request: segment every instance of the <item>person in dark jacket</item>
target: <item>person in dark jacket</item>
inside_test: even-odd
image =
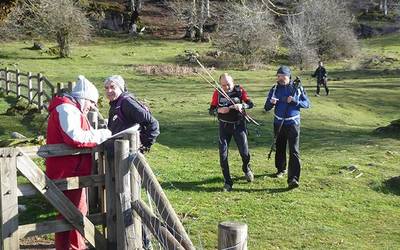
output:
[[[322,61],[320,61],[318,67],[312,75],[312,77],[316,77],[317,79],[317,86],[316,95],[314,96],[319,96],[320,91],[320,87],[321,85],[324,86],[326,94],[327,95],[329,95],[329,89],[327,85],[327,73]]]
[[[295,188],[299,186],[300,174],[301,167],[299,146],[300,138],[300,108],[309,108],[310,103],[305,91],[302,86],[297,86],[294,82],[290,80],[291,74],[290,68],[286,66],[281,66],[277,72],[277,82],[269,91],[264,107],[267,112],[274,107],[274,131],[276,138],[276,143],[275,166],[277,170],[276,177],[281,178],[287,173],[286,166],[286,151],[287,143],[289,146],[289,153],[288,176],[287,180],[289,188]]]
[[[232,77],[226,73],[223,73],[219,79],[221,88],[230,98],[234,103],[234,104],[222,95],[216,90],[214,91],[209,110],[211,115],[217,114],[219,122],[219,144],[220,164],[224,178],[224,191],[231,191],[233,184],[230,174],[228,160],[228,147],[231,139],[234,138],[240,153],[242,160],[242,171],[244,172],[246,180],[250,182],[254,180],[254,176],[250,166],[250,155],[248,147],[247,131],[244,117],[242,113],[245,109],[249,109],[253,107],[253,103],[248,96],[246,91],[239,85],[235,85]]]
[[[120,75],[114,75],[107,78],[104,83],[106,95],[110,102],[109,116],[108,121],[108,127],[111,131],[113,135],[137,124],[140,124],[140,133],[141,147],[140,149],[142,153],[149,151],[151,147],[155,142],[158,135],[160,134],[158,121],[154,118],[149,109],[132,95],[125,90],[125,81]]]

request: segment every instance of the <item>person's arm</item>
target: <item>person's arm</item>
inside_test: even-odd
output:
[[[318,69],[320,68],[317,68],[311,76],[314,77],[316,77],[318,73]]]
[[[273,94],[274,90],[275,87],[272,87],[269,92],[266,99],[264,106],[264,110],[267,111],[271,110],[275,105],[274,101],[272,99]]]
[[[296,91],[296,93],[292,98],[290,104],[297,105],[295,106],[299,106],[302,108],[309,108],[310,106],[310,102],[308,97],[303,87],[299,87]]]
[[[215,116],[217,112],[218,102],[218,94],[217,90],[215,90],[212,97],[210,104],[209,110],[209,114]]]
[[[151,113],[140,105],[136,100],[131,99],[127,99],[121,103],[121,108],[122,112],[126,120],[130,124],[138,124],[141,126],[141,130],[140,135],[143,146],[150,148],[154,144],[157,137],[160,133],[158,121],[153,117]]]
[[[254,107],[254,104],[249,97],[246,91],[242,88],[241,87],[242,95],[242,102],[243,100],[242,107],[244,109],[250,109]]]
[[[69,145],[76,147],[94,147],[99,144],[106,140],[111,136],[111,132],[107,129],[100,129],[96,130],[92,128],[89,130],[83,130],[81,126],[82,119],[85,119],[79,109],[72,105],[68,104],[62,104],[57,107],[56,110],[58,114],[59,123],[62,131],[61,131],[64,142]]]

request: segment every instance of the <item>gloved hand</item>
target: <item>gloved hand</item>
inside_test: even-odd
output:
[[[237,110],[238,111],[242,111],[243,109],[243,105],[240,103],[236,103],[238,104],[231,105],[230,108],[233,109]]]
[[[150,152],[150,147],[152,146],[147,146],[141,145],[139,149],[140,153],[144,154]]]

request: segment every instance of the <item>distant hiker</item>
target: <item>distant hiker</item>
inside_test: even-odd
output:
[[[309,100],[304,89],[291,80],[291,72],[289,67],[285,66],[281,66],[277,72],[277,82],[269,91],[264,107],[267,112],[274,107],[274,130],[276,141],[275,166],[277,170],[276,177],[281,178],[287,173],[286,166],[287,166],[286,155],[287,142],[289,145],[289,169],[287,181],[289,188],[295,188],[299,186],[300,172],[301,168],[299,144],[300,140],[300,108],[309,108],[310,104]]]
[[[86,116],[90,109],[96,106],[99,94],[95,86],[83,76],[79,76],[77,83],[70,94],[64,94],[54,97],[50,103],[49,108],[50,113],[47,130],[47,144],[57,144],[64,143],[76,148],[92,148],[104,141],[111,136],[111,132],[107,129],[100,129],[96,130],[91,127]],[[61,179],[69,177],[90,175],[92,166],[92,157],[89,153],[88,154],[75,155],[55,157],[50,157],[46,159],[46,175],[51,179]],[[57,250],[74,249],[86,249],[85,240],[77,230],[71,230],[55,234],[55,246]],[[62,192],[67,196],[83,215],[86,215],[88,211],[86,200],[86,191],[82,188]],[[57,218],[62,219],[61,214]]]
[[[140,138],[141,144],[140,151],[143,153],[149,151],[151,147],[155,142],[158,135],[160,134],[158,121],[153,116],[148,108],[134,97],[133,95],[126,91],[124,79],[119,75],[114,75],[107,78],[104,83],[106,95],[110,102],[109,116],[108,121],[108,127],[111,131],[114,134],[133,126],[136,124],[140,124]]]
[[[232,77],[226,73],[225,73],[220,76],[219,80],[221,88],[235,104],[230,101],[223,95],[216,90],[214,91],[209,110],[211,115],[217,114],[219,122],[219,146],[220,164],[224,178],[224,191],[232,191],[233,182],[230,175],[228,160],[228,148],[232,137],[232,135],[237,145],[242,161],[242,169],[245,175],[246,180],[250,182],[254,180],[254,176],[250,166],[250,152],[249,154],[247,135],[246,122],[242,113],[245,109],[249,109],[254,106],[247,93],[241,85],[235,85]]]
[[[318,67],[312,75],[312,77],[316,77],[317,79],[317,86],[316,95],[314,96],[319,96],[320,90],[320,85],[324,86],[326,94],[327,95],[329,95],[329,89],[327,85],[327,73],[322,61],[320,61]]]

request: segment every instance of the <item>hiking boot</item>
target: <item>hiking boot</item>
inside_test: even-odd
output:
[[[232,185],[230,185],[226,183],[225,182],[223,189],[224,192],[228,192],[232,191],[233,187],[232,189]]]
[[[288,182],[288,188],[291,189],[297,188],[299,187],[299,183],[296,179],[292,179],[292,180]]]
[[[254,175],[252,171],[250,170],[245,173],[245,179],[248,181],[246,182],[250,182],[254,181]]]
[[[281,171],[279,171],[275,174],[276,178],[280,178],[284,177],[284,176],[287,172],[286,168],[285,170]]]
[[[316,97],[317,97],[321,96],[318,94],[313,95]]]

